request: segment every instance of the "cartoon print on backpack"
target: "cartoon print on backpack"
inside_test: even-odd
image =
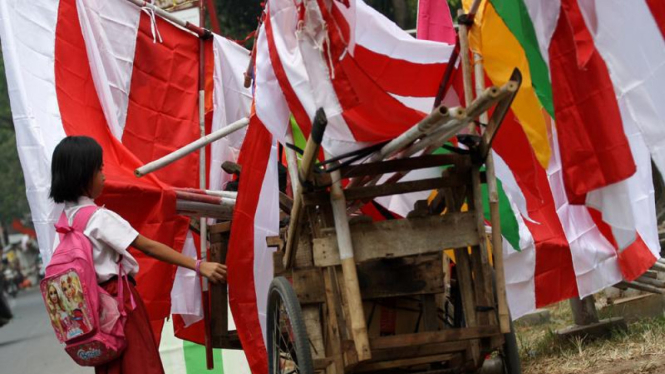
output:
[[[62,276],[60,279],[61,288],[66,298],[66,303],[70,312],[70,316],[74,323],[82,330],[84,334],[90,331],[92,324],[88,318],[88,314],[83,311],[88,309],[85,306],[85,301],[83,293],[81,289],[79,278],[76,273],[72,272]]]
[[[46,282],[42,286],[42,290],[52,324],[60,341],[64,342],[83,335],[87,333],[93,328],[88,316],[89,312],[83,296],[77,274],[73,270],[57,278],[53,278]]]

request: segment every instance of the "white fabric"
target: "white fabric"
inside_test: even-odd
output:
[[[244,87],[243,75],[249,63],[249,51],[228,39],[215,35],[213,40],[214,66],[213,78],[214,79],[212,133],[242,118],[249,116],[252,97],[251,89]],[[223,161],[237,161],[241,146],[246,132],[246,127],[212,143],[211,148],[211,159],[209,181],[209,190],[222,190],[232,177],[221,169]]]
[[[122,264],[125,271],[134,277],[140,269],[134,257],[128,252],[128,248],[137,237],[138,233],[129,223],[113,211],[100,207],[91,217],[83,233],[90,239],[93,249],[93,260],[99,284],[118,274],[118,258],[122,255]],[[66,201],[64,211],[71,226],[76,214],[80,208],[88,206],[96,206],[93,200],[85,196],[81,196],[76,203]],[[54,241],[53,252],[59,244],[59,236],[57,232]]]
[[[264,342],[267,342],[266,331],[267,303],[269,286],[273,278],[273,248],[267,246],[266,237],[279,235],[279,196],[277,162],[277,143],[273,140],[268,161],[254,220],[254,277],[257,306]]]
[[[579,0],[579,6],[588,28],[592,35],[596,48],[605,61],[618,97],[624,101],[626,113],[622,114],[622,118],[631,120],[639,129],[657,167],[665,176],[665,106],[662,98],[665,85],[665,41],[651,13],[646,1],[597,0]]]
[[[585,297],[617,283],[623,279],[619,267],[616,252],[594,223],[586,206],[569,204],[564,186],[559,145],[555,126],[552,126],[550,138],[550,146],[552,153],[547,171],[549,182],[555,205],[566,238],[569,243],[576,280],[580,297]]]
[[[77,8],[94,84],[108,125],[116,139],[121,140],[126,120],[129,95],[140,15],[140,8],[126,1],[90,0],[76,0]]]
[[[360,0],[357,0],[355,6],[356,11],[355,18],[361,22],[355,22],[355,43],[377,53],[399,60],[405,60],[416,63],[428,64],[435,63],[446,63],[452,53],[454,46],[439,42],[416,39],[380,13]],[[334,1],[336,8],[344,8],[342,4]]]
[[[254,94],[256,115],[260,118],[265,127],[270,131],[277,141],[283,143],[285,142],[289,121],[290,112],[283,93],[275,75],[269,56],[268,43],[265,28],[265,23],[262,23],[257,40],[255,68],[255,90]]]
[[[2,0],[0,4],[0,35],[14,127],[16,132],[18,153],[22,166],[26,187],[26,192],[44,265],[49,262],[55,232],[53,227],[63,207],[55,205],[48,197],[51,182],[50,177],[50,168],[52,152],[61,139],[65,137],[60,115],[55,88],[54,55],[58,2],[51,0],[26,1],[22,0]]]
[[[547,65],[549,65],[549,46],[553,35],[557,25],[560,12],[561,0],[550,0],[546,1],[538,0],[523,0],[533,24],[539,47],[540,53]],[[549,77],[549,68],[548,75]]]
[[[184,267],[177,267],[176,273],[170,296],[171,298],[171,314],[180,314],[184,322],[186,327],[197,322],[203,318],[202,302],[201,297],[201,286],[195,271]],[[198,259],[196,248],[191,231],[188,231],[186,237],[182,252],[183,255],[194,259]]]
[[[503,189],[507,197],[518,224],[519,238],[519,248],[513,248],[509,241],[503,238],[504,272],[508,303],[512,318],[516,319],[536,309],[535,292],[535,271],[536,259],[534,239],[524,221],[525,218],[530,220],[526,204],[526,200],[513,174],[499,154],[493,151],[496,177],[501,181]]]

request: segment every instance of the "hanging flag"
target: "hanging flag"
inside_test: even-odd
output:
[[[575,1],[492,0],[483,3],[472,32],[472,46],[483,55],[486,73],[493,79],[499,79],[507,70],[519,66],[524,75],[531,75],[533,84],[532,103],[536,97],[545,119],[551,115],[556,119],[554,126],[545,126],[551,156],[548,165],[524,165],[524,158],[507,156],[512,152],[538,151],[543,146],[532,137],[521,147],[514,147],[514,139],[531,128],[520,114],[520,108],[512,106],[520,125],[513,126],[508,117],[494,144],[494,148],[518,182],[518,189],[511,189],[508,195],[514,201],[526,200],[528,207],[552,195],[553,209],[541,207],[556,213],[546,227],[562,226],[563,240],[548,249],[570,259],[559,264],[558,271],[572,267],[578,295],[584,296],[616,283],[622,279],[631,280],[640,275],[653,264],[658,255],[658,240],[653,240],[656,230],[649,156],[644,154],[644,138],[634,130],[638,127],[623,100],[624,95],[617,90],[617,78],[589,30],[598,31],[599,12],[589,12],[582,17]],[[540,245],[545,239],[536,234],[538,227],[525,220],[534,240],[536,256],[523,249],[519,254],[509,251],[506,257],[518,264],[523,261],[536,269],[533,275],[513,283],[507,274],[508,291],[512,311],[516,303],[517,287],[524,293],[524,281],[532,279],[536,284],[540,276]],[[541,292],[550,292],[546,298],[550,302],[562,299],[565,293],[552,287],[539,288],[534,284],[535,306],[542,306]],[[545,171],[548,176],[548,183],[538,185],[532,177]],[[527,209],[530,218],[540,225],[545,224]],[[596,165],[577,169],[571,166],[592,162]],[[663,42],[651,31],[650,42]],[[501,51],[498,44],[513,40],[511,44]],[[506,170],[501,171],[497,166],[497,175],[504,179]],[[605,130],[601,135],[588,126],[595,127]],[[524,53],[523,58],[514,59],[515,52]],[[511,139],[504,144],[502,138],[508,135]],[[648,212],[640,216],[632,212]],[[609,143],[617,146],[603,148]],[[583,13],[586,7],[580,2]],[[538,200],[528,198],[537,195]]]
[[[454,45],[456,38],[456,32],[452,20],[449,7],[447,1],[443,0],[418,0],[417,25],[417,39],[436,41]]]
[[[53,149],[66,135],[88,135],[96,139],[104,150],[106,188],[98,202],[119,213],[144,235],[195,257],[197,248],[185,246],[189,220],[175,213],[175,196],[170,187],[198,187],[199,164],[197,152],[153,174],[140,178],[133,176],[134,169],[199,138],[198,107],[199,41],[195,36],[159,18],[154,18],[128,1],[73,0],[24,2],[11,0],[0,3],[0,32],[20,157],[26,180],[27,192],[43,259],[48,264],[54,232],[53,225],[62,208],[48,199],[50,184],[50,162]],[[249,113],[250,92],[236,82],[235,74],[248,64],[247,51],[230,41],[220,38],[206,43],[206,126],[208,132],[245,116]],[[147,306],[157,337],[161,329],[161,323],[171,312],[171,285],[174,278],[192,283],[193,272],[171,266],[134,251],[140,266],[138,288]],[[224,181],[220,164],[226,160],[235,160],[244,134],[238,133],[214,147],[208,161],[210,186],[218,190]],[[173,313],[200,315],[200,296],[191,290],[173,305]],[[179,292],[188,286],[178,283]]]

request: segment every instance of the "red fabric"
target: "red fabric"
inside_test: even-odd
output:
[[[401,96],[424,97],[435,97],[438,91],[440,80],[443,76],[447,66],[447,63],[429,64],[419,64],[400,59],[396,59],[370,50],[360,45],[356,45],[355,48],[353,58],[360,67],[372,67],[364,70],[370,79],[383,90]]]
[[[134,176],[133,170],[143,163],[113,136],[108,127],[95,90],[79,22],[75,0],[60,0],[55,47],[55,72],[58,103],[65,132],[69,135],[87,135],[97,140],[103,148],[106,179],[105,191],[97,201],[98,205],[105,205],[125,218],[142,234],[177,249],[182,249],[189,220],[175,214],[175,193],[152,174],[139,179]],[[147,306],[151,319],[159,320],[169,315],[170,307],[169,298],[171,283],[154,280],[173,279],[175,267],[148,257],[137,251],[131,251],[139,263],[141,269],[137,278],[141,284],[139,289]],[[138,95],[139,91],[131,94]]]
[[[150,17],[142,13],[137,37],[126,123],[122,138],[123,145],[144,163],[160,158],[195,140],[200,137],[198,107],[199,45],[198,38],[192,34],[184,32],[168,22],[157,17],[157,26],[163,39],[163,43],[153,43]],[[176,187],[199,187],[199,152],[197,151],[154,173],[161,181]]]
[[[556,124],[558,131],[564,182],[568,199],[571,204],[583,204],[589,191],[623,180],[635,173],[636,168],[628,142],[623,129],[621,116],[612,83],[605,62],[592,44],[576,2],[571,0],[564,0],[557,27],[552,38],[549,51]]]
[[[657,260],[646,244],[638,233],[636,233],[636,240],[627,247],[618,253],[618,261],[620,269],[624,279],[631,282],[646,272]]]
[[[556,210],[554,199],[551,192],[546,172],[537,160],[526,135],[512,112],[509,112],[504,119],[501,130],[497,134],[493,143],[493,148],[510,167],[526,200],[528,213],[531,220],[524,220],[534,239],[536,250],[535,272],[534,276],[535,280],[536,307],[541,307],[576,296],[578,292],[570,248]]]
[[[205,330],[204,319],[187,327],[185,326],[185,322],[180,315],[172,315],[173,323],[174,335],[178,338],[203,345],[205,344]],[[201,257],[200,248],[200,235],[197,233],[192,231],[192,236],[197,255],[197,259]],[[202,297],[209,297],[207,293],[202,293]]]
[[[335,78],[332,81],[333,87],[343,110],[343,116],[356,141],[376,142],[392,139],[400,135],[407,129],[421,120],[425,114],[404,105],[385,91],[368,73],[374,66],[361,66],[357,60],[347,51],[347,47],[338,28],[329,25],[335,25],[337,21],[328,11],[322,0],[318,0],[323,18],[328,25],[328,34],[330,41],[330,56],[326,56],[333,64]],[[440,76],[444,73],[442,68]]]
[[[451,44],[455,44],[456,35],[448,3],[444,0],[420,0],[418,5],[417,28],[417,38],[420,39],[437,41]]]
[[[133,285],[129,282],[129,290],[133,296],[136,306],[134,310],[129,312],[127,320],[125,324],[125,331],[127,346],[122,356],[112,362],[102,366],[95,367],[95,374],[132,374],[136,373],[147,374],[163,374],[164,372],[158,349],[158,342],[154,337],[153,331],[151,325],[145,306],[141,297]],[[113,296],[117,296],[118,286],[118,282],[116,278],[102,284],[102,287]],[[127,311],[132,309],[130,294],[125,287],[124,294],[124,305]]]
[[[239,161],[243,168],[242,175],[239,181],[239,192],[235,207],[227,257],[229,297],[229,301],[239,336],[250,367],[253,374],[260,374],[267,373],[268,366],[266,349],[259,320],[253,271],[254,267],[254,221],[260,194],[270,154],[272,142],[272,136],[254,113],[251,117],[245,140],[242,146]]]
[[[653,265],[656,260],[657,260],[639,234],[636,231],[636,237],[634,242],[624,249],[619,248],[611,228],[606,222],[602,220],[602,213],[595,209],[589,208],[592,219],[603,235],[612,245],[618,253],[618,262],[620,270],[624,279],[628,281],[634,280],[640,276]]]
[[[662,33],[665,39],[665,2],[662,0],[646,0],[647,3],[656,22]]]
[[[270,16],[268,14],[264,21],[267,41],[270,59],[273,70],[281,88],[288,105],[289,109],[294,117],[304,136],[308,138],[311,131],[312,123],[310,118],[291,85],[282,64],[277,50],[275,44]]]
[[[14,219],[12,222],[11,226],[14,231],[27,235],[31,237],[36,238],[36,233],[34,229],[24,226],[22,222],[18,219]]]

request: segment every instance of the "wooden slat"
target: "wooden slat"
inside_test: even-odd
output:
[[[238,336],[237,331],[233,330],[228,332],[227,336],[213,336],[211,340],[212,346],[214,348],[231,349],[235,349],[242,350],[242,345]]]
[[[220,283],[216,284],[210,283],[210,312],[211,310],[210,323],[211,335],[213,339],[218,338],[223,340],[228,338],[228,292],[226,283]],[[210,239],[210,248],[209,255],[210,261],[212,261],[224,264],[226,260],[230,231],[230,224],[225,223],[211,226]]]
[[[476,218],[474,213],[465,212],[405,220],[391,220],[369,223],[360,223],[350,226],[356,262],[361,262],[380,258],[399,257],[436,252],[446,248],[452,248],[465,247],[478,244],[478,236],[475,229]],[[314,262],[316,266],[332,266],[340,263],[335,234],[327,237],[314,239]]]
[[[323,303],[325,300],[325,288],[322,275],[320,268],[310,268],[306,269],[293,269],[292,274],[293,286],[298,298],[298,301],[302,304]]]
[[[394,258],[365,262],[358,265],[358,272],[361,292],[364,300],[415,295],[428,295],[445,292],[442,268],[442,258],[438,252],[426,255],[402,258]]]
[[[368,362],[376,362],[392,360],[405,358],[434,355],[448,353],[462,353],[468,350],[469,346],[469,343],[476,340],[469,340],[467,341],[463,341],[439,343],[423,345],[419,345],[405,346],[397,348],[379,349],[373,349],[373,358]]]
[[[457,328],[431,332],[423,332],[411,334],[404,334],[380,337],[375,338],[371,340],[371,345],[374,350],[399,348],[403,347],[441,343],[449,343],[488,337],[494,336],[500,334],[498,326],[477,326],[475,327]]]
[[[309,338],[312,355],[313,360],[325,358],[325,352],[322,329],[322,324],[320,316],[320,305],[307,305],[302,307],[303,319],[305,323],[308,338]],[[323,285],[321,285],[322,289],[323,292]]]
[[[341,169],[341,174],[343,178],[349,178],[382,174],[401,171],[408,171],[432,167],[456,164],[461,164],[468,160],[468,157],[455,154],[446,154],[442,155],[429,155],[425,156],[368,163],[347,166]]]
[[[372,363],[364,364],[359,365],[354,372],[363,373],[402,367],[420,365],[431,363],[444,362],[449,360],[455,356],[452,354],[442,354],[438,355],[419,357]]]
[[[457,187],[466,184],[467,179],[460,175],[456,174],[448,178],[434,178],[396,183],[361,187],[356,187],[345,189],[344,192],[347,201],[363,200],[376,197],[393,195],[421,191],[432,190],[445,187]],[[304,203],[306,206],[328,204],[329,200],[329,194],[325,191],[320,191],[304,194]]]

